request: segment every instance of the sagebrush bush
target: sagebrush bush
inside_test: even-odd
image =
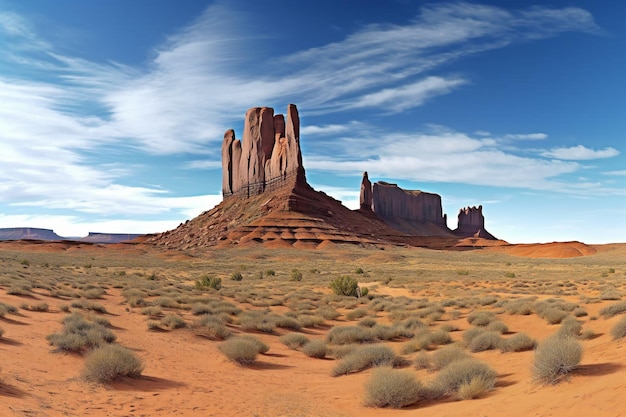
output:
[[[356,296],[356,289],[358,285],[358,281],[352,277],[346,276],[342,276],[335,279],[330,283],[330,287],[333,292],[338,295],[347,296]]]
[[[82,373],[83,378],[91,382],[105,383],[110,382],[125,376],[130,377],[136,377],[140,376],[144,368],[142,361],[130,350],[118,345],[104,345],[92,351],[87,357],[85,361],[85,367]]]
[[[613,304],[603,308],[600,311],[600,315],[601,315],[605,318],[609,318],[622,313],[626,312],[626,301],[621,301]]]
[[[300,333],[289,333],[280,337],[280,341],[286,346],[290,349],[297,349],[305,344],[310,341],[306,336]]]
[[[265,353],[267,350],[267,345],[252,336],[239,336],[228,339],[221,344],[218,349],[230,360],[243,365],[253,363],[259,353]]]
[[[301,271],[299,271],[299,270],[295,268],[291,270],[290,281],[294,281],[297,282],[302,281],[303,276]]]
[[[173,330],[186,327],[186,323],[184,319],[181,317],[175,314],[167,314],[167,315],[163,317],[160,321],[161,325]]]
[[[194,334],[214,340],[224,340],[231,336],[232,332],[228,329],[220,318],[210,315],[203,315],[203,316],[191,324],[191,328]]]
[[[386,367],[382,367],[375,370],[365,385],[365,392],[366,390],[364,405],[372,407],[381,407],[402,408],[413,404],[427,397],[427,390],[422,383],[420,383],[412,373]]]
[[[498,349],[502,343],[502,339],[500,333],[492,331],[487,331],[483,333],[472,339],[468,345],[468,349],[472,352],[480,352],[488,350]]]
[[[376,339],[372,329],[358,326],[337,326],[332,328],[331,328],[327,335],[327,342],[331,344],[342,344],[363,343],[372,342]]]
[[[397,358],[393,351],[390,347],[379,344],[360,346],[342,358],[339,362],[333,369],[331,373],[332,376],[346,375],[350,373],[358,372],[372,367],[384,365],[392,366],[397,362]]]
[[[357,323],[357,325],[364,327],[368,327],[370,328],[374,327],[377,323],[376,319],[375,319],[371,317],[368,317],[364,318]]]
[[[533,377],[535,381],[544,384],[556,384],[570,372],[578,366],[582,358],[583,350],[582,343],[573,338],[564,338],[556,336],[552,336],[539,344],[535,352],[533,368]]]
[[[367,309],[365,308],[357,308],[353,310],[346,314],[346,319],[350,320],[354,320],[365,317],[367,314]]]
[[[517,352],[531,350],[535,348],[537,344],[536,340],[524,333],[518,333],[508,339],[504,339],[500,345],[500,350],[504,352]]]
[[[550,324],[557,324],[562,322],[568,315],[568,313],[558,308],[549,307],[540,312],[540,316],[544,319]]]
[[[460,360],[465,360],[471,358],[471,356],[458,346],[453,345],[451,346],[447,346],[436,351],[432,355],[431,362],[434,369],[438,370],[443,369],[453,363]]]
[[[486,330],[491,331],[497,332],[501,334],[507,333],[509,330],[508,326],[503,322],[498,320],[492,322],[487,325]]]
[[[329,306],[325,306],[318,309],[317,313],[326,320],[334,320],[338,318],[341,314],[334,308]]]
[[[473,339],[483,334],[487,331],[485,328],[479,327],[471,327],[464,332],[462,337],[463,341],[466,345],[469,345]]]
[[[625,338],[626,334],[626,316],[624,316],[613,326],[611,330],[611,334],[614,340]]]
[[[474,311],[468,315],[467,320],[471,325],[476,326],[486,326],[490,323],[495,320],[495,313],[488,311]]]
[[[302,352],[306,354],[307,356],[320,359],[324,359],[328,353],[328,346],[324,341],[320,340],[313,340],[306,343],[302,346]]]
[[[559,329],[556,334],[560,337],[565,337],[563,338],[572,337],[578,337],[582,330],[582,324],[577,320],[573,317],[569,316],[563,320]]]
[[[473,392],[474,397],[490,390],[495,386],[497,375],[495,371],[486,364],[471,358],[454,361],[440,371],[437,375],[433,383],[436,391],[444,395],[455,395],[460,396],[461,392],[466,396]],[[481,388],[481,392],[476,392],[476,387],[467,387],[468,386],[477,385]]]
[[[61,333],[54,333],[47,336],[47,339],[51,345],[55,346],[58,351],[68,351],[79,352],[101,346],[107,343],[111,343],[116,340],[116,335],[103,325],[95,322],[86,320],[82,315],[75,313],[65,317],[62,321],[64,326]]]

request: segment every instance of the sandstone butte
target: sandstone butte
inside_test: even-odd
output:
[[[272,246],[289,246],[313,248],[342,243],[362,244],[386,244],[442,248],[505,245],[486,230],[482,206],[462,208],[458,215],[458,227],[454,230],[448,229],[446,216],[442,211],[441,195],[415,190],[404,190],[396,185],[380,181],[372,184],[365,171],[361,185],[359,210],[351,210],[323,192],[316,191],[307,183],[300,145],[300,121],[297,107],[291,103],[287,108],[286,116],[274,113],[274,109],[267,107],[254,107],[246,112],[242,139],[237,139],[233,128],[225,132],[222,144],[222,181],[223,201],[216,207],[181,225],[176,229],[148,237],[146,242],[174,249],[200,248],[217,245],[256,243]]]

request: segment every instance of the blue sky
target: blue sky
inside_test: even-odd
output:
[[[489,232],[512,243],[578,240],[590,243],[626,242],[626,117],[626,53],[626,3],[612,1],[531,3],[524,1],[451,2],[391,1],[340,1],[290,2],[123,0],[0,0],[0,227],[48,227],[65,236],[81,236],[90,231],[130,233],[158,232],[172,228],[221,202],[220,148],[224,130],[233,127],[240,136],[247,108],[268,105],[283,113],[288,103],[297,103],[301,118],[301,144],[309,183],[353,208],[357,205],[362,171],[367,170],[372,178],[440,194],[452,229],[460,207],[482,204]]]

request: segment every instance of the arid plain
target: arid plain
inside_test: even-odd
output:
[[[2,415],[29,416],[153,416],[157,415],[340,416],[374,415],[439,416],[517,416],[622,415],[626,365],[625,340],[613,337],[612,330],[623,316],[619,307],[626,293],[626,244],[588,246],[576,243],[519,246],[511,245],[453,251],[387,246],[334,245],[319,249],[269,248],[259,244],[192,251],[172,251],[141,244],[102,245],[21,241],[0,243],[0,298],[3,314],[0,320],[0,392]],[[378,362],[352,368],[345,363],[351,352],[367,346],[390,347],[394,358],[386,362],[429,387],[444,371],[437,366],[437,352],[454,349],[488,366],[496,372],[495,386],[468,396],[450,394],[428,397],[400,409],[368,406],[367,386]],[[105,383],[88,382],[83,376],[89,350],[63,351],[47,336],[62,333],[64,318],[78,314],[90,322],[98,322],[115,335],[115,343],[130,349],[145,365],[142,374]],[[555,383],[543,383],[533,376],[534,347],[576,321],[570,335],[583,345],[582,361]],[[222,344],[243,334],[253,336],[270,348],[245,365],[232,361],[223,353]],[[340,276],[351,276],[370,292],[359,299],[332,294],[329,284]],[[471,332],[497,334],[495,343],[483,345],[472,343]],[[523,333],[534,343],[514,352],[508,341]],[[324,349],[324,359],[314,358],[302,343],[314,341]],[[221,279],[221,290],[199,285],[204,277]],[[361,336],[336,331],[347,326]]]

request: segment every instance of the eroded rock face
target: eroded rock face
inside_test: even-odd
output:
[[[240,197],[248,197],[259,194],[269,189],[279,188],[289,183],[297,186],[300,181],[306,184],[299,141],[299,117],[296,105],[290,104],[287,110],[287,121],[282,114],[274,115],[274,109],[267,107],[258,107],[249,109],[246,113],[243,136],[241,141],[235,138],[235,134],[232,129],[225,132],[222,149],[223,196],[228,197],[234,195]]]
[[[466,237],[479,237],[491,239],[495,239],[495,237],[485,230],[485,220],[482,211],[482,205],[477,206],[461,208],[458,215],[458,225],[454,232],[457,236]]]
[[[360,196],[360,208],[363,210],[372,210],[372,185],[368,177],[368,173],[364,171],[361,185]]]
[[[422,223],[431,223],[446,227],[446,219],[442,212],[441,196],[437,194],[423,192],[418,190],[405,190],[395,185],[380,181],[373,185],[372,190],[372,209],[379,216],[384,219],[401,219],[413,222]]]

